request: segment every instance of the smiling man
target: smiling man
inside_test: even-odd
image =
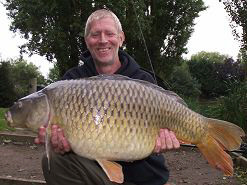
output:
[[[84,65],[70,69],[63,77],[63,79],[75,79],[94,76],[101,74],[120,74],[131,78],[145,80],[154,83],[154,80],[150,74],[142,70],[138,64],[125,52],[119,49],[122,45],[125,38],[120,21],[114,13],[108,10],[103,9],[93,12],[88,18],[85,29],[85,34],[84,36],[88,50],[83,55],[83,59]],[[63,131],[56,125],[52,126],[51,142],[55,152],[53,152],[50,160],[51,170],[48,170],[48,165],[47,158],[44,157],[42,162],[43,172],[48,185],[116,185],[116,183],[111,182],[96,162],[76,155],[70,148],[70,146],[63,134]],[[124,180],[124,185],[163,185],[168,181],[169,173],[164,163],[164,159],[163,155],[152,154],[147,159],[131,162],[118,162],[123,166]],[[156,142],[156,146],[154,149],[154,153],[158,153],[162,151],[177,148],[180,146],[178,141],[176,138],[174,133],[166,129],[161,129],[160,134]],[[39,135],[36,139],[36,143],[44,143],[45,127],[40,127]]]
[[[93,16],[95,14],[92,14],[92,15],[88,20],[85,30],[85,41],[94,61],[96,68],[99,74],[112,74],[116,71],[115,70],[120,68],[121,67],[121,63],[119,59],[118,53],[119,49],[122,45],[125,37],[121,27],[119,28],[117,27],[115,22],[113,18],[112,17],[108,17],[102,18],[98,20]],[[94,13],[97,14],[97,12]]]

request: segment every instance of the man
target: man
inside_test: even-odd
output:
[[[123,44],[125,37],[119,20],[114,13],[108,10],[102,9],[96,11],[89,16],[86,24],[84,36],[88,51],[83,54],[83,59],[84,65],[70,69],[63,77],[63,79],[74,79],[99,75],[100,74],[119,74],[127,76],[131,78],[145,80],[154,83],[154,80],[150,74],[140,69],[139,65],[125,52],[119,49]],[[56,125],[52,125],[52,131],[51,142],[55,152],[53,152],[50,161],[51,168],[49,172],[48,167],[48,163],[46,157],[43,158],[42,164],[44,176],[48,185],[79,185],[90,184],[94,185],[98,184],[113,185],[117,183],[110,182],[107,177],[97,163],[94,161],[78,156],[71,151],[70,146],[63,134],[63,131]],[[169,173],[164,164],[164,159],[162,155],[153,154],[146,159],[132,162],[118,162],[123,166],[124,180],[124,185],[162,185],[166,183],[168,179]],[[158,153],[164,150],[178,148],[180,145],[173,132],[166,129],[161,129],[159,138],[157,138],[156,145],[154,152]],[[36,143],[44,143],[45,128],[43,126],[40,130],[38,138],[36,138]]]

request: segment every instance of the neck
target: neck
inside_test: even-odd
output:
[[[121,67],[121,63],[118,59],[117,61],[110,65],[96,65],[96,69],[99,74],[113,74]]]

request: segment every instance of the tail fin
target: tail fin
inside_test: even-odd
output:
[[[206,136],[201,142],[197,144],[197,146],[204,156],[208,161],[210,165],[223,171],[225,175],[230,176],[234,175],[233,174],[233,163],[231,158],[229,154],[228,154],[223,150],[227,150],[229,151],[233,150],[238,149],[240,145],[242,140],[240,137],[245,135],[244,131],[239,127],[238,126],[228,122],[214,119],[206,118],[209,126],[208,128],[208,132]]]

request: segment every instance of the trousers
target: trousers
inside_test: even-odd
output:
[[[111,182],[108,178],[103,170],[96,161],[90,160],[86,158],[81,157],[71,152],[62,155],[51,152],[50,170],[48,166],[48,161],[46,156],[43,156],[42,161],[42,166],[43,174],[48,185],[119,185],[118,183]],[[121,185],[135,185],[134,183],[125,182]]]

